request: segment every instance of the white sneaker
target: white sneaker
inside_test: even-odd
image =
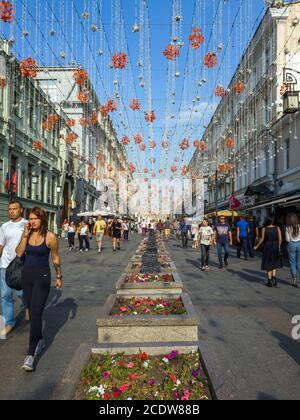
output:
[[[27,372],[33,372],[34,370],[34,362],[35,360],[33,356],[27,356],[25,359],[23,364],[21,368]]]
[[[89,252],[88,248],[87,250],[86,248],[86,252]]]
[[[80,250],[80,252],[83,252],[83,250]]]

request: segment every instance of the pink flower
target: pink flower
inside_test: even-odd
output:
[[[191,399],[190,398],[190,394],[188,390],[184,390],[184,397],[181,398],[182,401],[187,400]]]
[[[135,380],[137,377],[137,375],[136,374],[132,374],[130,377],[131,380]]]
[[[132,369],[134,367],[134,363],[133,362],[129,362],[131,363],[127,364],[127,368]]]
[[[144,311],[144,313],[150,313],[151,311],[147,308],[145,308]]]
[[[119,390],[122,392],[124,392],[128,389],[128,385],[127,384],[123,384],[120,388],[119,386]]]
[[[109,377],[109,372],[105,371],[104,371],[103,375],[103,379],[104,377],[105,379]]]
[[[127,308],[125,307],[120,307],[120,311],[123,312],[127,312]]]

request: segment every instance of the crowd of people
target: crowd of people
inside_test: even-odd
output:
[[[164,236],[165,240],[169,241],[172,235],[177,240],[182,240],[182,249],[187,249],[189,245],[189,241],[192,241],[192,249],[199,249],[201,253],[201,271],[209,270],[210,252],[212,246],[216,246],[220,270],[228,267],[228,263],[231,253],[231,248],[236,244],[237,254],[237,258],[241,258],[242,252],[246,261],[249,258],[255,258],[255,251],[262,250],[262,260],[261,269],[267,273],[267,287],[278,287],[277,274],[277,270],[283,267],[283,250],[286,249],[290,266],[292,278],[292,286],[298,288],[297,277],[300,272],[300,220],[296,214],[291,213],[287,216],[285,225],[278,226],[275,217],[268,217],[260,229],[252,216],[247,217],[241,216],[236,224],[229,223],[226,217],[221,215],[215,223],[205,218],[202,222],[190,221],[185,218],[178,220],[171,221],[169,218],[165,221],[147,221],[145,220],[138,224],[137,229],[141,236],[152,235],[156,232],[159,237]]]
[[[89,252],[90,248],[90,241],[95,237],[99,254],[103,252],[103,240],[104,236],[108,236],[112,238],[112,248],[114,252],[120,249],[120,242],[122,237],[126,241],[128,241],[131,230],[131,224],[128,219],[121,219],[116,217],[105,220],[101,215],[95,220],[90,218],[89,222],[82,220],[77,224],[73,221],[69,223],[66,219],[62,226],[62,237],[68,240],[69,248],[70,251],[74,251],[77,249],[81,252]],[[75,241],[77,235],[78,241],[78,247],[76,246]]]
[[[231,225],[223,215],[215,224],[206,219],[200,223],[183,218],[179,220],[151,221],[132,222],[116,218],[105,220],[100,216],[89,224],[83,220],[79,224],[63,222],[62,232],[68,241],[70,251],[76,250],[75,241],[77,235],[79,242],[79,252],[90,251],[90,237],[95,236],[98,252],[102,252],[104,235],[111,236],[113,252],[119,251],[121,238],[127,241],[132,230],[143,236],[155,234],[168,241],[172,238],[182,241],[182,248],[187,249],[191,240],[193,250],[201,250],[201,267],[203,271],[210,269],[210,249],[216,245],[220,271],[227,267],[235,238],[237,247],[237,257],[241,258],[242,250],[245,260],[255,257],[255,251],[262,249],[262,268],[267,274],[267,286],[278,287],[277,270],[283,267],[283,245],[287,244],[288,255],[292,278],[292,286],[297,287],[297,277],[300,272],[300,221],[296,214],[288,214],[284,228],[277,225],[275,218],[268,218],[260,230],[252,217],[248,219],[242,216],[235,226]],[[16,325],[14,308],[13,291],[18,290],[17,295],[26,312],[26,316],[30,323],[29,350],[21,368],[30,373],[35,370],[35,360],[44,350],[46,346],[43,337],[43,314],[51,288],[50,257],[55,270],[55,288],[59,289],[63,287],[63,280],[58,238],[54,233],[49,231],[46,211],[36,207],[29,211],[28,220],[24,219],[22,202],[12,201],[8,206],[9,220],[0,227],[0,281],[2,316],[5,324],[0,336],[5,337],[13,331]],[[8,274],[13,272],[13,281],[21,284],[20,288],[9,287]],[[23,268],[14,271],[11,267],[18,267],[19,262]]]

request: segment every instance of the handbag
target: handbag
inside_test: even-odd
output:
[[[22,289],[22,275],[23,263],[23,259],[16,257],[11,263],[6,270],[6,282],[8,287],[12,289],[17,291],[21,291]]]

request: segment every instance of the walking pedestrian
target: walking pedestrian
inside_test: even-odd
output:
[[[286,226],[286,240],[288,243],[288,247],[289,261],[291,270],[292,278],[292,286],[297,288],[297,274],[300,274],[300,222],[298,217],[295,213],[291,213],[287,215]]]
[[[173,226],[174,230],[175,239],[178,240],[180,239],[180,222],[177,220],[176,219]]]
[[[125,241],[128,241],[129,239],[129,230],[130,228],[129,223],[127,219],[126,218],[122,224],[123,236],[123,237]]]
[[[171,222],[169,217],[168,217],[164,227],[165,227],[165,235],[166,241],[169,241],[170,240],[171,232]]]
[[[155,230],[156,226],[154,221],[151,221],[149,225],[150,236],[154,236],[155,234]]]
[[[147,231],[148,225],[146,221],[144,219],[141,224],[142,231],[142,235],[144,238],[147,234]]]
[[[162,237],[162,233],[164,229],[164,224],[161,219],[160,221],[159,219],[159,223],[158,221],[156,228],[158,233],[158,237],[160,238]]]
[[[9,266],[16,256],[16,248],[19,242],[27,222],[23,217],[23,205],[18,201],[13,201],[9,203],[8,210],[10,220],[2,225],[0,229],[0,282],[1,298],[2,314],[4,319],[5,325],[4,329],[1,331],[0,335],[4,337],[11,333],[16,326],[16,322],[14,317],[14,313],[13,290],[7,286],[6,279],[6,270]],[[22,298],[22,292],[17,292],[17,297]]]
[[[248,223],[249,225],[248,245],[248,251],[251,258],[254,258],[254,254],[253,252],[255,244],[259,241],[259,231],[258,226],[255,220],[254,221],[254,217],[250,216]]]
[[[25,227],[21,240],[16,249],[16,253],[20,258],[25,256],[24,266],[22,272],[22,286],[30,315],[30,329],[29,350],[22,367],[25,371],[30,372],[34,371],[35,367],[35,358],[43,352],[46,346],[43,338],[42,321],[44,311],[50,291],[51,285],[51,274],[49,262],[49,257],[51,253],[52,260],[56,273],[55,288],[62,289],[62,278],[61,264],[58,249],[58,241],[56,235],[48,231],[48,222],[46,212],[40,208],[35,208],[30,211],[29,222]]]
[[[69,224],[67,220],[68,219],[65,219],[62,225],[62,238],[67,239],[68,239],[68,230]]]
[[[183,218],[180,224],[180,228],[182,243],[182,247],[183,249],[188,248],[188,225],[186,223],[185,219]]]
[[[197,249],[198,247],[199,241],[198,243],[199,235],[199,226],[198,222],[194,221],[193,220],[191,227],[191,233],[193,241],[193,245],[192,247],[193,249]]]
[[[199,237],[201,248],[201,266],[202,271],[208,270],[209,268],[209,263],[210,251],[211,245],[213,241],[213,237],[214,233],[212,228],[210,227],[207,219],[204,219],[199,231]]]
[[[237,239],[238,245],[237,254],[237,258],[241,259],[241,250],[243,249],[244,253],[244,257],[246,261],[248,258],[248,241],[249,229],[249,225],[244,216],[240,216],[240,220],[237,224]]]
[[[112,240],[113,252],[116,252],[116,250],[120,250],[120,243],[122,226],[121,222],[115,217],[111,222],[110,226],[112,233]]]
[[[81,225],[80,234],[80,252],[83,252],[85,245],[85,250],[87,253],[90,249],[89,237],[90,233],[89,231],[89,227],[87,223],[83,222]]]
[[[96,237],[96,239],[98,247],[98,253],[101,253],[103,249],[103,239],[105,232],[106,228],[107,230],[107,225],[105,221],[102,217],[103,216],[99,216],[97,219],[97,220],[94,227],[93,233]]]
[[[264,244],[262,259],[262,270],[267,272],[268,283],[267,284],[268,287],[278,287],[277,278],[277,270],[283,267],[283,262],[281,250],[282,240],[282,236],[281,229],[276,225],[276,221],[275,217],[269,217],[266,221],[264,226],[262,230],[262,237],[260,242],[256,245],[254,249],[257,250],[260,246]]]
[[[74,222],[71,222],[69,226],[68,227],[68,235],[69,251],[71,251],[75,250],[75,241],[76,227]]]
[[[217,250],[219,262],[219,269],[223,269],[224,267],[228,267],[228,260],[230,256],[230,249],[229,244],[231,247],[233,243],[232,240],[232,234],[230,225],[226,221],[226,217],[222,216],[219,219],[219,223],[215,227],[214,238],[214,242],[217,246]],[[223,248],[225,253],[224,258],[224,265],[223,262]]]

